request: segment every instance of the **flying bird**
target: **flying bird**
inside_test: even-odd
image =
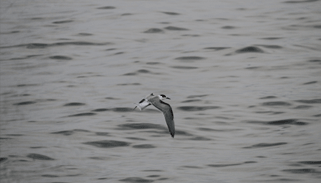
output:
[[[152,105],[162,112],[164,114],[165,120],[167,124],[169,131],[172,137],[174,138],[175,132],[174,116],[173,113],[171,106],[167,103],[166,103],[162,100],[169,99],[170,101],[170,98],[163,94],[158,95],[154,95],[152,92],[149,96],[143,99],[136,105],[134,109],[137,107],[138,109],[142,110],[151,105]]]

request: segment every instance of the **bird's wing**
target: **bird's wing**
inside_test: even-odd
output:
[[[147,99],[143,99],[138,103],[140,104],[136,105],[134,109],[137,107],[138,108],[141,110],[142,110],[149,106],[150,104],[151,106],[150,101],[149,103]]]
[[[156,102],[154,101],[151,102],[156,108],[163,112],[165,119],[166,122],[170,133],[173,138],[175,134],[175,130],[174,117],[172,109],[170,105],[160,100]]]

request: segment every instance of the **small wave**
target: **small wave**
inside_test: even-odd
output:
[[[143,32],[146,33],[161,33],[165,32],[161,29],[157,28],[151,28]]]
[[[235,51],[235,53],[264,53],[264,51],[258,47],[254,46],[250,46],[248,47],[242,48]]]
[[[68,103],[63,106],[80,106],[87,105],[85,103],[73,102],[69,103]]]
[[[307,104],[321,104],[321,99],[313,99],[309,100],[296,100],[296,102]]]
[[[33,153],[29,154],[28,153],[27,157],[35,160],[56,160],[52,158],[44,155]]]
[[[215,106],[182,106],[177,108],[180,110],[185,111],[201,111],[213,109],[218,109],[221,107]]]
[[[316,2],[320,0],[306,0],[304,1],[301,0],[297,1],[286,1],[282,3],[305,3]]]
[[[231,26],[224,26],[220,28],[224,29],[235,29],[237,27]]]
[[[60,60],[72,60],[72,58],[70,57],[58,55],[54,56],[50,56],[49,58],[51,59]]]
[[[271,102],[265,102],[261,104],[264,106],[291,106],[291,104],[287,102],[278,101],[275,101]]]
[[[179,69],[183,69],[188,70],[193,69],[197,69],[198,67],[184,66],[172,66],[172,68]]]
[[[182,56],[184,57],[179,57],[175,58],[175,60],[188,61],[202,60],[206,58],[202,57],[196,56]]]
[[[256,148],[261,148],[274,146],[278,146],[288,144],[285,142],[281,142],[279,143],[261,143],[246,147],[242,147],[245,149]]]
[[[101,148],[109,148],[120,147],[129,146],[130,144],[130,143],[122,141],[108,140],[104,140],[100,141],[95,141],[82,143],[84,144],[93,146]]]
[[[103,7],[99,7],[96,9],[102,9],[106,10],[111,9],[115,9],[117,7],[111,6],[105,6]]]
[[[309,82],[303,83],[303,85],[307,85],[314,84],[318,83],[318,81],[313,81]]]
[[[284,119],[284,120],[268,121],[264,122],[260,121],[248,121],[248,123],[256,123],[268,125],[306,125],[309,123],[298,121],[300,120],[294,119]]]
[[[304,168],[300,169],[285,169],[281,171],[297,174],[304,174],[319,173],[317,174],[321,173],[321,172],[318,171],[312,168]]]
[[[206,49],[213,50],[217,51],[227,49],[231,47],[205,47],[207,48],[203,48]]]
[[[27,105],[34,104],[37,102],[33,101],[24,101],[26,102],[21,102],[13,104],[14,105]]]
[[[207,96],[209,95],[207,95],[191,95],[186,98],[196,98],[201,97],[199,98]]]
[[[298,163],[310,165],[321,165],[321,161],[302,161],[298,162]]]
[[[167,129],[165,127],[157,124],[147,123],[128,123],[126,124],[122,124],[117,126],[121,128],[120,129],[124,130],[137,129],[160,129],[162,130]]]
[[[69,117],[74,117],[87,116],[91,116],[96,115],[96,113],[88,112],[86,113],[81,113],[68,116]]]
[[[138,183],[138,182],[145,183],[149,183],[154,182],[153,180],[140,178],[141,177],[129,177],[127,178],[118,180],[123,182]]]
[[[241,163],[227,164],[212,164],[206,165],[212,167],[216,167],[220,168],[221,167],[236,166],[245,164],[254,163],[258,163],[255,161],[249,161]]]
[[[109,111],[111,109],[103,108],[99,108],[94,110],[92,111],[94,112],[102,112]]]
[[[189,29],[178,27],[173,26],[170,26],[163,28],[167,30],[178,31],[184,31],[189,30]]]
[[[179,13],[173,12],[161,12],[168,15],[181,15]]]
[[[156,146],[149,144],[143,144],[139,145],[134,145],[133,148],[145,149],[152,148],[156,148]]]
[[[62,21],[56,21],[52,23],[54,24],[59,24],[70,23],[74,21],[72,20],[66,20]]]
[[[181,102],[181,103],[185,103],[196,102],[200,102],[202,100],[198,99],[192,99],[190,100],[186,100]]]

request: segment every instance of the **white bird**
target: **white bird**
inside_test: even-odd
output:
[[[170,133],[173,138],[174,138],[175,132],[174,117],[172,109],[170,105],[164,102],[163,101],[163,100],[168,99],[170,100],[171,99],[163,94],[157,95],[155,96],[152,92],[149,96],[141,100],[138,105],[136,105],[134,109],[137,107],[138,108],[141,110],[142,110],[149,106],[149,105],[153,105],[155,107],[163,113]]]

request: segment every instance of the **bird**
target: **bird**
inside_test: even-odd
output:
[[[172,137],[173,138],[174,138],[175,132],[174,115],[171,106],[167,103],[166,103],[162,100],[169,99],[170,101],[170,98],[163,94],[158,95],[154,95],[152,92],[149,96],[143,99],[136,105],[134,109],[139,108],[137,109],[143,110],[147,107],[151,105],[152,105],[162,112],[164,116],[170,133]]]

